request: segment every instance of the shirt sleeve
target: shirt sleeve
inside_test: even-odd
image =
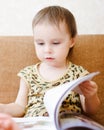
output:
[[[17,75],[18,76],[24,80],[28,87],[29,85],[30,87],[31,78],[32,80],[33,70],[33,66],[28,66],[23,69],[21,70],[20,71]]]

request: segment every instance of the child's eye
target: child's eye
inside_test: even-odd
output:
[[[39,45],[44,45],[44,43],[40,42],[41,43],[36,43]]]
[[[53,44],[57,45],[61,43],[59,42],[53,42]]]

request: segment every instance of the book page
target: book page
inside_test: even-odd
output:
[[[75,89],[75,87],[76,87],[81,83],[88,80],[92,79],[94,76],[99,74],[99,72],[94,72],[92,73],[91,73],[85,76],[79,78],[68,83],[66,83],[57,87],[53,88],[46,92],[45,96],[44,97],[44,103],[48,112],[50,117],[54,123],[56,127],[56,128],[61,130],[59,123],[58,115],[59,113],[59,109],[61,105],[61,104],[65,98],[71,90]]]
[[[74,128],[72,129],[76,130],[79,129],[77,130],[82,130],[86,128],[86,129],[91,130],[104,130],[104,127],[91,119],[84,115],[66,115],[66,117],[61,119],[60,121],[61,129],[63,130],[67,130],[69,128]]]
[[[41,117],[28,117],[16,118],[12,118],[22,130],[31,130],[29,129],[34,130],[50,130],[48,129],[52,130],[56,130],[56,129],[53,123],[49,117],[43,117],[39,116]]]

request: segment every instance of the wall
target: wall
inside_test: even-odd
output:
[[[0,0],[0,36],[6,35],[32,35],[32,31],[31,24],[33,17],[39,9],[40,9],[45,6],[50,5],[57,5],[57,4],[65,7],[69,9],[74,15],[76,19],[78,28],[78,33],[81,34],[100,34],[104,34],[104,0]]]

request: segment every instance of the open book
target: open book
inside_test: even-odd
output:
[[[81,77],[75,80],[68,83],[66,83],[57,87],[51,89],[47,91],[44,97],[44,103],[49,114],[49,117],[36,117],[18,118],[13,118],[20,126],[23,129],[30,130],[85,130],[104,130],[104,128],[103,126],[99,124],[87,117],[83,115],[74,115],[64,114],[64,118],[60,118],[59,113],[59,111],[61,104],[70,91],[74,90],[81,94],[83,94],[79,88],[78,85],[83,82],[91,79],[95,76],[99,74],[99,72],[94,72],[82,77]]]
[[[55,88],[51,89],[48,91],[47,92],[44,97],[44,102],[50,117],[55,126],[57,130],[84,130],[82,129],[89,130],[104,130],[104,127],[87,117],[83,115],[72,115],[71,113],[71,115],[67,113],[63,115],[63,118],[60,118],[59,113],[59,109],[63,101],[67,96],[69,92],[70,91],[74,90],[80,93],[81,94],[83,94],[79,88],[78,85],[83,82],[87,80],[89,80],[93,78],[95,76],[99,74],[99,72],[94,72],[92,73],[91,73],[83,77],[81,77],[71,82],[67,83],[66,83]]]

